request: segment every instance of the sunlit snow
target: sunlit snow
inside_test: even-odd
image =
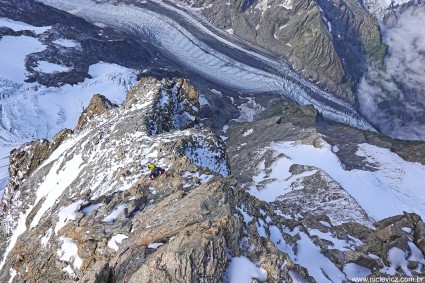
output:
[[[50,29],[50,26],[42,27],[36,27],[20,21],[17,21],[6,18],[0,17],[0,27],[7,27],[15,31],[19,31],[28,30],[33,31],[37,34],[41,34]]]
[[[267,271],[262,268],[259,268],[252,262],[247,258],[243,256],[239,256],[241,257],[236,257],[232,258],[231,262],[226,272],[228,283],[251,283],[253,279],[257,279],[258,282],[265,282],[267,279]]]
[[[37,71],[48,74],[58,72],[67,72],[71,70],[71,69],[65,66],[60,65],[52,63],[45,61],[40,61],[36,63],[38,66],[34,69]]]
[[[109,215],[102,220],[104,222],[113,222],[124,209],[128,207],[124,204],[120,204],[122,205],[117,206]]]
[[[33,227],[37,226],[44,213],[52,207],[63,192],[79,174],[78,168],[83,161],[80,155],[77,155],[66,163],[64,168],[60,169],[63,164],[64,155],[58,160],[57,160],[47,175],[43,183],[41,183],[39,188],[37,191],[37,198],[34,203],[36,204],[40,201],[42,201],[42,205],[33,219],[30,226]],[[63,222],[68,215],[69,218],[68,210],[64,210],[64,219],[62,220]],[[81,204],[79,203],[68,209],[75,210]]]
[[[324,171],[336,181],[359,203],[369,216],[377,220],[403,213],[403,211],[416,212],[425,218],[425,184],[419,176],[425,176],[425,166],[418,163],[408,162],[386,149],[367,144],[360,144],[356,155],[364,157],[375,166],[376,171],[353,170],[349,171],[345,170],[329,145],[325,144],[321,147],[315,147],[311,145],[298,144],[294,142],[285,142],[281,143],[272,143],[271,146],[277,153],[281,153],[288,157],[279,159],[273,168],[273,172],[279,173],[270,184],[266,184],[264,189],[258,189],[258,184],[249,191],[258,198],[268,201],[273,201],[277,196],[283,195],[292,189],[289,186],[293,181],[287,179],[290,165],[295,164],[314,166]],[[257,184],[264,176],[254,176],[254,180]],[[300,178],[296,175],[290,178]],[[260,165],[260,175],[262,170]]]
[[[73,48],[81,47],[79,46],[81,45],[77,42],[73,40],[65,39],[61,38],[63,39],[58,39],[53,41],[52,43],[60,45],[64,47]]]
[[[71,264],[75,270],[80,268],[82,264],[82,260],[78,255],[78,248],[75,241],[70,238],[64,237],[60,237],[60,240],[62,240],[61,250],[57,251],[57,255],[61,258],[59,259],[65,261]]]

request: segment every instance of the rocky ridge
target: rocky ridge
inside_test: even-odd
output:
[[[319,282],[348,280],[359,270],[368,275],[411,275],[424,273],[425,225],[418,214],[408,213],[375,222],[345,190],[322,170],[298,164],[291,167],[293,174],[312,173],[291,183],[303,182],[307,204],[299,206],[298,198],[291,198],[288,194],[276,201],[267,201],[254,197],[248,186],[260,162],[271,164],[283,156],[264,151],[264,159],[256,157],[256,150],[273,141],[294,140],[319,146],[327,141],[341,147],[341,157],[347,150],[342,145],[342,137],[325,135],[325,131],[345,126],[327,123],[312,107],[301,107],[284,103],[277,116],[251,123],[231,125],[228,131],[227,149],[222,139],[201,124],[199,93],[183,79],[158,79],[147,77],[141,79],[130,91],[121,107],[110,107],[110,102],[96,95],[82,116],[83,122],[73,131],[63,131],[50,141],[35,141],[13,152],[10,161],[11,178],[2,203],[2,215],[1,246],[2,256],[0,277],[3,282],[222,282],[232,281],[241,261],[249,265],[253,274],[248,278],[263,282]],[[149,180],[145,166],[150,161],[166,168],[167,172],[154,180]],[[342,203],[348,213],[338,217],[331,203]],[[406,257],[400,266],[395,265],[393,254],[401,253]],[[314,196],[325,194],[325,186],[330,198],[319,203]],[[310,265],[308,258],[312,256],[324,265]],[[258,187],[265,186],[272,178],[263,177]],[[374,134],[353,130],[357,136]],[[257,138],[249,137],[251,127]],[[245,142],[251,149],[244,151]],[[293,195],[302,192],[293,189]]]

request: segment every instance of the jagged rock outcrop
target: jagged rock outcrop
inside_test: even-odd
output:
[[[199,122],[200,105],[199,100],[199,93],[184,79],[178,79],[168,80],[164,79],[158,83],[154,77],[147,77],[141,79],[134,88],[130,90],[123,104],[124,107],[128,107],[141,100],[140,93],[149,93],[154,94],[155,106],[147,113],[147,126],[151,135],[167,132],[173,129],[184,129],[192,127]]]
[[[80,116],[77,124],[76,127],[77,130],[81,129],[90,119],[96,116],[98,116],[105,113],[112,108],[118,107],[119,106],[115,104],[110,101],[104,96],[100,94],[95,94],[90,101],[87,107]]]
[[[50,157],[50,156],[72,132],[70,129],[64,129],[56,134],[50,141],[44,139],[31,142],[28,143],[19,148],[15,149],[10,153],[9,162],[9,183],[5,189],[6,193],[4,194],[0,208],[0,215],[5,216],[6,212],[15,211],[15,213],[9,214],[7,215],[9,224],[18,221],[20,215],[19,211],[22,207],[24,205],[33,198],[33,194],[28,194],[21,186],[22,181],[30,177],[33,172],[46,160]],[[5,237],[10,236],[10,226],[7,222],[3,222],[1,227],[0,234]],[[0,242],[0,250],[4,249],[5,242]]]

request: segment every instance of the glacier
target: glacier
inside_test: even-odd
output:
[[[164,2],[156,1],[144,1],[133,4],[111,3],[80,0],[73,1],[41,0],[40,2],[83,18],[93,23],[99,23],[129,33],[137,38],[151,42],[168,58],[185,69],[211,81],[243,93],[252,93],[277,92],[303,105],[312,104],[326,117],[362,129],[374,131],[373,127],[348,103],[322,90],[314,84],[300,77],[283,62],[273,62],[271,55],[261,54],[243,46],[236,46],[212,27],[205,22],[201,23],[190,14],[183,10]]]

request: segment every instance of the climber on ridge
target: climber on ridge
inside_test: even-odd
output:
[[[156,178],[156,177],[165,173],[165,170],[162,168],[155,165],[151,163],[147,166],[151,173],[149,174],[149,178],[152,180]]]

